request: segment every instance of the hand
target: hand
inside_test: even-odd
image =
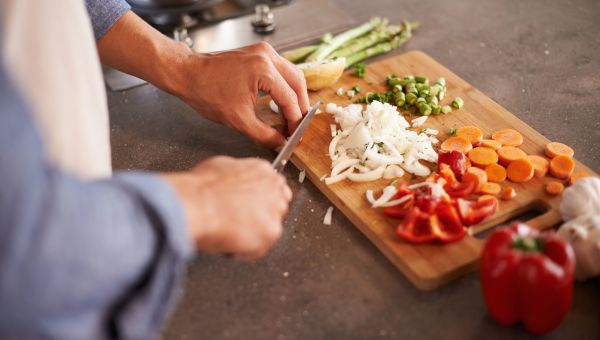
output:
[[[198,250],[213,253],[228,253],[241,260],[253,260],[263,256],[280,237],[282,230],[282,220],[287,212],[292,193],[283,176],[274,172],[269,163],[258,159],[236,159],[220,156],[200,163],[192,170],[188,172],[162,175],[173,187],[179,196],[184,209],[189,231],[196,243]]]
[[[285,138],[275,129],[265,124],[256,117],[255,111],[257,95],[259,90],[269,93],[282,112],[284,120],[287,124],[289,132],[293,132],[309,108],[309,101],[304,77],[301,71],[283,57],[279,56],[268,43],[259,43],[246,47],[224,52],[204,54],[192,53],[182,60],[179,70],[183,78],[179,86],[174,92],[195,109],[209,119],[221,123],[242,133],[263,146],[275,148],[285,145]]]

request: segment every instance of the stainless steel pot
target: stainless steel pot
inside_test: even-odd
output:
[[[224,0],[126,0],[131,5],[133,10],[139,13],[146,14],[172,14],[176,12],[197,11],[207,8],[223,1]]]

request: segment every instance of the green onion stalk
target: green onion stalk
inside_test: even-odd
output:
[[[379,25],[383,21],[379,16],[371,19],[367,22],[359,26],[346,31],[335,36],[327,42],[322,44],[311,54],[306,59],[307,62],[318,61],[324,60],[337,49],[342,45],[348,41],[363,35],[371,31]]]

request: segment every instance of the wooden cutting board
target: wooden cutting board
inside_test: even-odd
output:
[[[442,140],[447,139],[451,128],[472,125],[480,127],[488,138],[491,133],[501,128],[514,128],[523,134],[524,142],[521,148],[528,154],[543,155],[544,147],[549,140],[468,83],[422,52],[413,51],[369,65],[364,81],[346,72],[334,88],[328,88],[310,94],[311,103],[321,99],[323,113],[316,116],[307,130],[302,142],[293,154],[292,161],[298,168],[306,170],[306,175],[351,222],[375,244],[378,249],[420,290],[432,290],[477,268],[479,255],[485,241],[470,235],[458,242],[447,244],[430,244],[414,245],[399,239],[395,234],[395,228],[400,221],[385,217],[380,209],[371,209],[365,197],[365,191],[373,188],[377,194],[391,180],[382,180],[366,183],[354,183],[346,180],[329,186],[319,179],[330,172],[331,163],[328,153],[328,146],[331,140],[330,124],[334,124],[333,116],[324,112],[325,103],[333,102],[339,105],[349,105],[353,100],[335,95],[336,88],[350,89],[353,85],[360,85],[363,94],[368,91],[385,91],[384,81],[387,75],[392,73],[402,76],[409,74],[428,76],[431,81],[440,76],[445,77],[448,91],[443,103],[449,103],[458,96],[464,99],[464,107],[446,115],[431,116],[424,125],[417,129],[432,128],[440,131],[438,138]],[[561,222],[558,208],[561,197],[551,197],[545,193],[544,184],[555,179],[548,177],[540,179],[535,178],[524,184],[505,182],[501,186],[513,186],[517,192],[516,198],[510,201],[500,201],[499,211],[479,225],[471,227],[474,235],[533,210],[543,213],[527,223],[539,229],[551,228]],[[269,97],[265,97],[258,104],[259,117],[273,125],[279,125],[279,119],[268,108]],[[594,174],[589,168],[577,162],[575,171],[583,171]],[[410,175],[405,175],[404,180],[410,181]]]

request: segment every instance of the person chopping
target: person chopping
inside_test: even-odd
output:
[[[186,262],[195,251],[231,254],[239,260],[253,260],[264,256],[281,235],[282,225],[292,194],[283,176],[275,173],[267,162],[256,159],[211,158],[184,172],[161,174],[137,172],[111,174],[108,111],[100,64],[104,64],[144,79],[162,89],[179,97],[207,118],[239,131],[264,147],[277,148],[285,143],[284,136],[258,119],[254,111],[258,91],[268,92],[277,103],[292,133],[310,106],[303,74],[265,42],[226,52],[200,54],[164,36],[131,12],[124,0],[68,0],[56,2],[25,0],[0,0],[0,41],[2,61],[0,71],[0,240],[0,339],[91,339],[114,338],[146,339],[155,337],[176,302]]]

